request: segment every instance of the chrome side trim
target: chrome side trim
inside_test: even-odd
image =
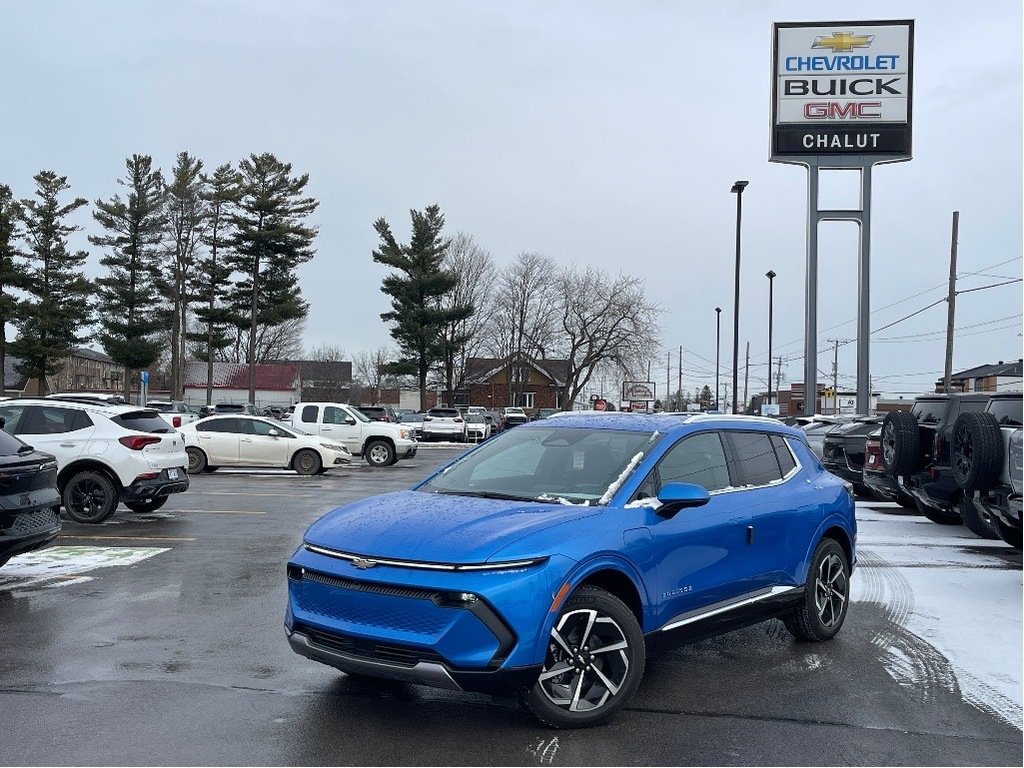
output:
[[[749,596],[736,598],[731,600],[713,604],[709,607],[688,612],[675,617],[662,627],[660,631],[668,631],[739,608],[747,606],[767,599],[791,593],[799,592],[803,587],[776,586],[764,591],[753,594]]]
[[[379,565],[423,570],[457,572],[495,570],[505,570],[515,568],[522,568],[540,563],[548,558],[533,558],[524,560],[495,563],[483,563],[457,564],[402,560],[372,557],[368,557],[321,547],[304,542],[303,546],[307,551],[350,562],[356,567],[364,570]]]
[[[440,664],[429,662],[419,662],[412,667],[404,667],[356,657],[314,644],[307,635],[300,632],[293,632],[288,635],[289,644],[295,652],[310,659],[324,663],[344,671],[457,691],[463,690],[451,676],[446,668]]]

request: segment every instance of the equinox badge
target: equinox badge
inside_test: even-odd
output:
[[[356,568],[363,570],[374,567],[378,564],[377,561],[370,559],[355,557],[351,561]]]

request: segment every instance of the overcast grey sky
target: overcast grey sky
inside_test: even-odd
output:
[[[450,233],[467,232],[503,266],[524,250],[546,254],[560,264],[589,265],[642,276],[653,300],[665,307],[662,348],[674,352],[684,346],[684,388],[714,383],[715,305],[722,306],[722,379],[731,379],[735,199],[732,181],[744,178],[740,348],[752,347],[751,388],[761,389],[767,365],[768,269],[775,270],[775,354],[786,356],[783,382],[802,381],[806,173],[801,167],[768,163],[772,22],[915,19],[914,160],[875,169],[873,191],[872,328],[879,328],[941,298],[947,289],[952,211],[960,210],[959,288],[979,287],[1022,275],[1022,24],[1020,0],[961,2],[710,2],[478,1],[338,2],[235,0],[64,2],[3,0],[0,63],[5,79],[1,177],[20,197],[32,194],[32,175],[45,168],[68,176],[73,193],[94,200],[115,194],[128,154],[150,154],[167,172],[181,149],[201,157],[209,168],[267,150],[310,176],[309,192],[319,199],[317,257],[299,273],[310,309],[305,345],[337,344],[350,354],[392,342],[380,315],[390,304],[378,288],[386,270],[372,261],[374,219],[385,216],[402,242],[409,238],[409,209],[439,203]],[[928,390],[943,369],[945,303],[873,336],[871,352],[874,387],[888,393]],[[1017,284],[959,296],[954,370],[1021,357],[1022,288]],[[821,230],[819,368],[831,371],[831,338],[854,339],[856,332],[856,225],[831,223]],[[840,384],[855,385],[855,344],[839,350]],[[657,356],[652,378],[665,381],[665,351]],[[100,252],[92,248],[91,269],[97,274]],[[90,215],[75,222],[95,232]]]

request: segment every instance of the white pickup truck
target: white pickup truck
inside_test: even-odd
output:
[[[146,406],[159,412],[162,418],[172,427],[176,429],[188,423],[198,420],[199,416],[188,404],[182,401],[156,400],[148,400]]]
[[[295,404],[290,422],[294,428],[329,438],[344,445],[353,455],[361,455],[370,466],[380,467],[392,465],[399,460],[414,457],[418,446],[411,426],[370,420],[357,409],[345,404],[329,402],[307,402]]]

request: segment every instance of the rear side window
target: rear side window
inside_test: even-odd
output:
[[[1016,426],[1022,426],[1022,398],[1009,399],[1005,398],[998,398],[991,401],[989,405],[989,411],[1001,425]]]
[[[18,429],[18,434],[28,434],[37,435],[70,433],[92,426],[92,419],[83,411],[67,408],[44,406],[34,406],[29,408]]]
[[[197,431],[202,432],[239,432],[238,419],[234,418],[218,418],[205,420],[196,426]]]
[[[757,432],[727,432],[726,437],[730,444],[736,465],[742,484],[758,486],[781,480],[782,474],[769,434]]]
[[[308,405],[302,408],[300,415],[300,420],[304,423],[308,423],[313,424],[317,423],[318,419],[319,410],[318,406]]]
[[[4,419],[3,430],[9,434],[19,434],[26,408],[24,405],[5,405],[0,408],[0,418]]]
[[[782,476],[785,477],[796,467],[796,463],[784,437],[777,435],[772,435],[770,439],[776,454]]]
[[[170,426],[156,411],[149,410],[145,411],[135,411],[118,414],[110,419],[115,423],[129,430],[156,433],[173,431]]]
[[[26,444],[17,438],[9,434],[5,430],[0,430],[0,455],[17,454],[18,450],[24,447]]]
[[[948,400],[928,400],[924,401],[916,401],[912,409],[912,412],[921,424],[931,424],[938,423],[943,417],[948,405]]]
[[[461,413],[456,409],[435,408],[430,410],[428,413],[431,417],[444,418],[450,418],[461,417]]]

